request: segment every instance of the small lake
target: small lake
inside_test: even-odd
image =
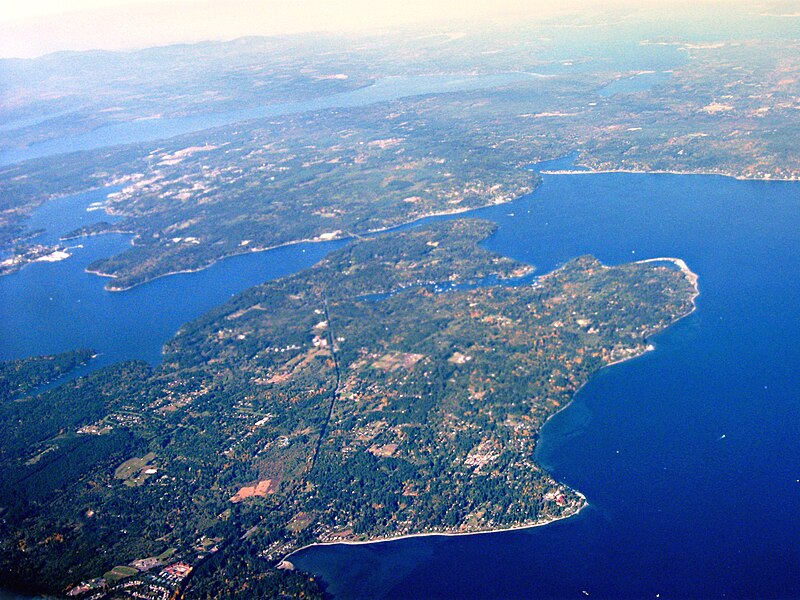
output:
[[[590,174],[586,175],[546,175],[541,189],[512,203],[471,212],[499,223],[498,232],[484,244],[488,249],[534,264],[543,273],[574,257],[590,252],[609,264],[662,256],[682,257],[701,278],[697,311],[654,339],[657,351],[600,372],[544,430],[536,457],[557,477],[585,494],[591,505],[576,517],[535,529],[456,538],[430,537],[359,546],[332,546],[309,549],[293,557],[295,564],[320,576],[336,598],[585,597],[584,590],[594,597],[800,597],[800,520],[800,320],[795,315],[800,299],[800,184],[793,182],[753,182],[721,177],[659,174]],[[82,271],[91,260],[125,249],[130,236],[108,235],[69,242],[83,245],[65,262],[33,265],[0,280],[2,358],[9,358],[89,346],[103,353],[93,367],[129,357],[159,362],[161,345],[185,322],[252,285],[308,267],[345,242],[299,245],[227,259],[202,272],[163,278],[120,294],[103,291],[104,280]],[[86,217],[85,207],[105,197],[102,190],[60,201],[72,221]],[[44,206],[34,223],[60,233],[60,212]],[[555,170],[569,166],[564,161],[539,166]]]

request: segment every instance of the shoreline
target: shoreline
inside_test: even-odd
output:
[[[581,166],[576,164],[574,169],[559,169],[538,171],[542,175],[584,175],[607,174],[639,174],[643,175],[658,174],[708,176],[716,176],[732,178],[738,181],[785,182],[796,182],[800,181],[800,177],[757,177],[738,175],[725,172],[703,171],[653,170],[621,169],[602,169],[596,170],[589,167],[577,168]]]
[[[629,264],[650,264],[662,262],[668,262],[672,263],[678,267],[692,285],[694,289],[691,299],[692,308],[685,313],[676,317],[674,321],[667,328],[671,326],[694,313],[697,309],[696,299],[700,296],[699,283],[699,276],[691,270],[683,259],[672,257],[658,257],[636,261]],[[600,369],[626,362],[640,357],[652,351],[656,351],[656,346],[652,344],[648,344],[643,351],[635,355],[617,360],[607,364]]]
[[[207,269],[224,260],[253,253],[260,253],[300,244],[326,243],[331,242],[361,239],[374,235],[390,232],[394,230],[413,225],[425,219],[458,215],[512,202],[526,195],[534,192],[538,189],[538,185],[528,192],[505,202],[477,207],[455,209],[448,211],[442,211],[424,214],[399,224],[377,229],[372,229],[362,233],[346,232],[340,236],[328,239],[308,238],[290,241],[263,248],[253,248],[240,252],[220,257],[205,265],[194,268],[167,272],[126,287],[111,287],[107,284],[104,289],[110,292],[125,292],[158,279],[174,275],[196,273]],[[119,279],[118,275],[107,273],[86,267],[85,272],[94,275],[111,279]],[[97,236],[115,232],[101,232],[103,233],[91,234]],[[128,235],[136,235],[132,232],[118,232]]]
[[[310,548],[339,545],[356,546],[383,543],[388,543],[406,539],[430,537],[454,537],[486,535],[530,529],[541,527],[576,516],[591,504],[580,491],[569,488],[578,495],[581,500],[579,507],[575,511],[565,515],[540,521],[490,529],[462,532],[434,531],[404,534],[398,536],[382,537],[366,540],[349,541],[345,540],[337,541],[314,542],[293,550],[284,556],[274,567],[278,568],[294,555],[302,551]]]
[[[208,264],[195,268],[172,271],[164,273],[126,287],[111,287],[105,286],[105,290],[111,292],[125,292],[140,286],[162,278],[174,275],[196,273],[207,269],[224,260],[253,253],[259,253],[299,244],[308,243],[316,243],[338,241],[349,239],[351,236],[333,238],[328,240],[312,239],[307,239],[295,240],[263,248],[253,248],[240,252],[221,257]],[[118,275],[103,272],[98,270],[90,269],[87,267],[84,272],[98,276],[112,279],[119,279]],[[132,231],[129,235],[135,235]],[[94,235],[102,235],[107,232],[103,233]]]
[[[509,204],[526,196],[535,193],[542,183],[542,175],[583,175],[606,174],[661,174],[729,177],[738,181],[754,181],[799,182],[800,178],[766,178],[748,177],[726,173],[702,171],[650,170],[620,169],[593,170],[587,166],[583,168],[534,171],[539,177],[532,189],[508,201],[476,207],[447,210],[423,214],[398,224],[369,230],[363,233],[348,232],[340,237],[323,240],[317,238],[294,240],[262,248],[255,248],[239,253],[222,256],[203,266],[164,273],[135,284],[123,287],[104,286],[107,292],[124,292],[158,279],[172,275],[194,273],[207,269],[224,260],[253,252],[263,252],[303,243],[314,243],[358,239],[369,236],[389,232],[404,227],[411,226],[425,219],[457,215],[501,205]],[[97,276],[116,279],[120,276],[86,268],[86,272]],[[673,262],[677,259],[664,258]],[[125,234],[135,235],[132,231]],[[689,271],[695,278],[695,274]]]
[[[59,237],[59,241],[70,241],[85,238],[96,237],[109,234],[112,235],[135,235],[135,232],[131,231],[121,230],[106,230],[108,231],[89,232],[84,234],[76,235],[65,235]]]
[[[581,499],[581,504],[574,512],[555,518],[548,519],[539,522],[515,525],[477,531],[461,532],[424,532],[387,537],[380,537],[368,540],[348,541],[328,541],[311,543],[291,551],[275,564],[275,568],[279,568],[286,563],[290,564],[289,559],[294,555],[309,548],[339,545],[355,546],[391,542],[407,539],[436,536],[451,537],[494,534],[540,527],[576,516],[590,505],[585,495],[578,490],[570,486],[566,486]],[[664,331],[679,321],[697,311],[696,299],[700,294],[698,284],[699,276],[691,270],[683,259],[672,257],[658,257],[636,261],[630,264],[645,264],[663,262],[670,262],[677,266],[695,289],[691,299],[692,309],[677,318],[661,331]],[[571,407],[579,392],[602,370],[612,366],[630,361],[656,350],[655,345],[649,344],[642,351],[634,355],[622,358],[604,365],[593,374],[575,390],[569,403],[560,408],[545,420],[538,432],[540,437],[549,422],[557,415]],[[534,450],[534,458],[544,470],[550,472],[536,457],[539,442]]]
[[[532,189],[507,201],[478,207],[460,208],[424,214],[399,224],[370,230],[363,233],[348,232],[340,237],[323,240],[317,238],[294,240],[262,248],[254,248],[249,250],[220,257],[205,265],[193,268],[167,272],[134,284],[123,287],[105,286],[107,292],[124,292],[158,279],[173,275],[195,273],[211,267],[221,261],[253,252],[262,252],[303,243],[313,243],[354,239],[389,232],[404,227],[411,226],[425,219],[457,215],[492,207],[511,203],[535,192],[542,185],[542,175],[583,175],[606,174],[658,174],[716,176],[727,177],[740,181],[760,181],[793,182],[800,181],[800,177],[792,178],[768,178],[748,177],[726,173],[703,171],[652,170],[618,169],[593,170],[589,167],[581,167],[576,164],[574,169],[564,169],[533,171],[539,177]],[[86,273],[117,280],[120,276],[86,268]],[[106,233],[118,233],[135,236],[135,232],[113,232],[109,231],[91,235],[102,235]]]
[[[686,270],[680,268],[693,284],[695,290],[691,300],[692,304],[692,309],[682,315],[676,317],[674,321],[659,333],[664,331],[676,323],[694,313],[697,309],[695,300],[700,294],[698,285],[699,277],[689,269],[687,264],[682,259],[670,257],[659,257],[661,258],[646,259],[629,264],[643,264],[661,262],[667,261],[676,264],[680,263]],[[551,419],[571,406],[580,391],[603,369],[634,360],[648,353],[656,350],[658,348],[653,344],[648,344],[642,351],[636,354],[613,361],[601,367],[576,389],[569,403],[560,408],[546,419],[539,431],[540,439],[542,432]],[[534,458],[538,449],[538,442],[534,452]],[[586,498],[577,490],[573,490],[582,497]],[[539,464],[547,470],[543,464]]]
[[[560,169],[536,171],[534,166],[548,160],[541,160],[533,165],[533,171],[538,177],[533,189],[507,201],[477,207],[448,210],[425,214],[395,225],[369,230],[362,234],[348,232],[346,236],[334,238],[330,240],[308,239],[293,240],[288,242],[219,257],[208,264],[194,268],[167,272],[126,287],[104,287],[108,292],[124,292],[160,278],[178,274],[195,273],[210,267],[225,259],[253,252],[267,251],[295,244],[354,239],[365,236],[387,232],[395,229],[412,225],[424,219],[461,214],[513,202],[535,192],[540,186],[544,175],[583,175],[606,174],[661,174],[711,176],[729,177],[738,181],[752,181],[799,182],[800,177],[750,177],[723,172],[703,171],[655,170],[620,169],[605,169],[597,170],[576,164],[572,169]],[[40,205],[68,196],[86,193],[106,187],[102,185],[63,195],[50,194],[40,202]],[[70,238],[59,238],[64,241],[107,234],[119,234],[136,236],[136,232],[115,230],[68,237]],[[114,279],[120,276],[86,268],[85,272],[94,275]]]
[[[658,257],[636,261],[632,264],[646,264],[662,262],[669,262],[677,266],[694,288],[694,292],[691,301],[693,307],[691,311],[679,318],[687,316],[696,310],[696,299],[700,296],[699,283],[699,275],[692,271],[683,259],[675,257]]]

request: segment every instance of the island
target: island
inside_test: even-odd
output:
[[[163,597],[195,598],[296,596],[321,597],[322,589],[314,577],[292,569],[290,554],[308,544],[383,540],[418,534],[464,534],[541,525],[576,514],[588,500],[553,477],[535,461],[534,451],[541,428],[602,367],[646,353],[653,336],[692,311],[698,281],[687,265],[663,260],[608,267],[587,255],[537,277],[532,266],[491,253],[480,245],[496,227],[485,220],[459,219],[354,240],[306,271],[254,287],[182,328],[165,347],[163,363],[154,369],[139,361],[112,365],[38,395],[0,404],[0,465],[6,475],[0,483],[0,575],[8,585],[82,598]]]
[[[250,39],[116,54],[33,61],[27,81],[16,82],[34,111],[38,94],[47,98],[51,68],[63,74],[63,85],[75,90],[78,110],[24,130],[0,131],[0,149],[15,142],[120,123],[136,123],[197,113],[225,115],[235,107],[240,117],[219,125],[211,116],[202,130],[148,142],[112,146],[0,166],[0,250],[7,250],[9,267],[40,255],[26,235],[25,220],[37,205],[65,195],[107,186],[106,222],[67,233],[67,237],[123,231],[133,234],[131,246],[118,255],[99,258],[88,270],[108,278],[107,289],[121,291],[171,273],[197,271],[223,258],[302,241],[338,239],[403,225],[434,214],[453,213],[510,202],[536,189],[542,182],[530,165],[571,154],[586,173],[611,171],[701,173],[771,180],[800,178],[800,159],[795,142],[800,114],[800,66],[797,40],[753,40],[700,44],[680,39],[640,41],[637,53],[675,48],[674,66],[654,73],[631,67],[612,67],[603,56],[584,56],[579,68],[542,60],[559,44],[574,50],[556,31],[539,23],[517,23],[511,29],[481,24],[455,40],[444,34],[317,39]],[[75,68],[72,60],[82,64],[97,60],[103,74],[130,72],[131,82],[107,89]],[[255,110],[300,99],[327,98],[334,107],[314,109],[315,104],[265,115]],[[348,95],[339,106],[334,98],[372,86],[376,102],[361,102]],[[529,74],[481,88],[480,79],[521,71]],[[461,78],[462,86],[435,87],[438,78]],[[654,75],[649,85],[613,85]],[[211,69],[205,81],[197,75],[199,64]],[[392,100],[377,101],[388,87]],[[322,43],[330,52],[309,51]],[[429,84],[437,93],[422,93]],[[182,51],[195,59],[180,59]]]

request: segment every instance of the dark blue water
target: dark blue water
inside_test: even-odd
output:
[[[595,597],[800,597],[800,444],[800,322],[795,313],[800,301],[800,185],[793,183],[744,182],[720,177],[657,175],[600,174],[573,176],[546,176],[541,190],[514,204],[475,213],[496,219],[501,226],[487,247],[549,269],[579,254],[593,253],[609,264],[660,256],[682,256],[700,276],[701,294],[696,312],[655,339],[657,350],[639,359],[604,370],[579,393],[574,403],[547,424],[537,458],[559,478],[586,494],[591,506],[574,518],[531,530],[456,538],[421,538],[362,546],[335,546],[310,549],[292,557],[297,566],[321,575],[337,598],[585,597],[583,590]]]
[[[261,106],[231,111],[182,117],[142,119],[113,125],[104,126],[89,132],[57,138],[33,144],[27,147],[0,152],[0,166],[64,153],[133,143],[153,141],[247,120],[337,108],[347,108],[363,106],[412,96],[484,89],[506,85],[539,77],[536,73],[511,72],[470,76],[434,76],[390,77],[376,81],[373,85],[355,90],[305,101]]]
[[[800,320],[796,316],[800,293],[800,183],[751,182],[708,176],[596,174],[592,175],[547,175],[539,191],[516,202],[471,213],[497,221],[499,230],[485,245],[500,253],[535,264],[542,273],[580,254],[591,253],[610,264],[661,256],[683,257],[700,276],[699,310],[656,338],[656,352],[601,372],[579,394],[571,406],[548,423],[539,446],[538,459],[560,479],[584,493],[591,505],[577,517],[532,530],[453,538],[421,538],[363,546],[337,546],[309,549],[291,559],[300,567],[320,575],[338,598],[478,597],[485,598],[531,597],[622,597],[800,597],[800,444]],[[88,261],[124,249],[129,236],[100,236],[82,241],[87,246],[63,263],[33,265],[0,280],[0,339],[3,358],[92,346],[103,352],[103,362],[138,357],[157,363],[161,346],[181,324],[250,285],[309,266],[338,244],[296,246],[233,258],[199,273],[167,277],[120,294],[102,291],[104,280],[82,272]],[[79,212],[98,196],[90,194],[61,204]],[[58,223],[37,214],[40,224],[56,233]],[[561,160],[548,168],[564,168]]]
[[[25,222],[26,231],[42,231],[39,235],[30,240],[36,243],[50,245],[69,246],[74,250],[76,246],[83,245],[84,239],[61,241],[60,236],[70,233],[82,227],[102,221],[113,223],[119,218],[106,214],[104,210],[91,210],[92,206],[105,202],[109,194],[119,191],[120,187],[111,187],[89,191],[85,193],[67,196],[52,200],[40,206]]]
[[[131,235],[112,234],[64,241],[73,257],[59,263],[34,263],[11,275],[0,278],[0,360],[59,352],[80,347],[92,348],[101,354],[88,368],[93,368],[127,359],[142,359],[154,364],[160,362],[163,343],[170,339],[182,324],[224,302],[233,295],[259,283],[309,267],[343,242],[299,244],[230,258],[198,273],[176,275],[157,280],[124,293],[107,292],[103,288],[107,280],[85,272],[86,266],[95,260],[121,252],[129,246]],[[86,207],[105,198],[110,189],[90,192],[56,200],[37,209],[29,222],[30,229],[46,228],[46,232],[37,241],[50,242],[81,225],[108,219],[103,211],[86,212]]]

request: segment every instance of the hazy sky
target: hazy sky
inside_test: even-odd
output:
[[[363,30],[421,22],[482,18],[519,13],[536,14],[559,11],[628,3],[638,6],[645,4],[659,6],[679,0],[304,0],[0,0],[0,57],[27,57],[65,49],[81,50],[97,48],[112,49],[144,47],[181,41],[196,41],[208,39],[230,39],[246,35],[264,35],[313,31]],[[684,0],[686,7],[697,3]]]

